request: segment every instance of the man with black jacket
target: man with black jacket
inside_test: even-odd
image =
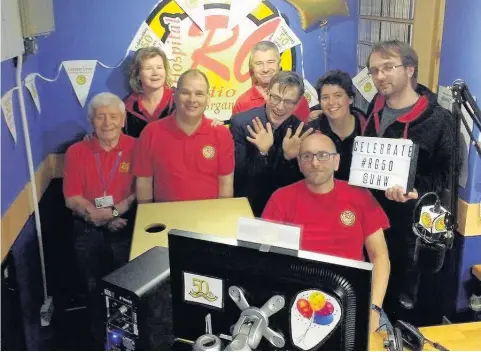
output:
[[[235,161],[234,196],[248,198],[255,216],[260,216],[268,200],[274,191],[299,180],[303,177],[299,170],[296,159],[302,139],[311,133],[312,129],[303,132],[304,124],[292,115],[304,93],[304,87],[303,80],[296,73],[283,71],[276,74],[270,81],[266,105],[243,112],[232,116],[230,126],[235,144]]]
[[[385,232],[392,269],[385,303],[390,319],[405,318],[400,316],[401,308],[412,309],[416,300],[419,275],[413,261],[416,238],[411,228],[415,200],[427,192],[433,191],[439,194],[444,189],[449,187],[450,167],[454,157],[455,137],[455,123],[451,113],[438,105],[436,95],[427,88],[417,83],[418,65],[418,57],[414,50],[407,44],[397,41],[388,41],[375,44],[368,60],[367,67],[379,92],[373,99],[367,113],[367,122],[362,135],[390,138],[403,138],[410,139],[419,146],[418,162],[415,179],[415,191],[407,193],[399,186],[395,186],[384,192],[374,191],[375,196],[389,217],[391,228]]]

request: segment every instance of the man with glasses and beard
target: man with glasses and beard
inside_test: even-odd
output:
[[[334,173],[339,167],[340,157],[332,140],[326,135],[313,133],[302,141],[297,159],[300,170],[304,175],[304,179],[286,187],[281,188],[274,193],[266,205],[262,218],[283,223],[302,226],[300,249],[357,260],[363,260],[363,246],[365,246],[370,260],[374,267],[372,297],[372,309],[370,321],[370,332],[375,331],[379,325],[383,301],[389,279],[390,265],[383,229],[389,228],[389,222],[382,209],[368,190],[351,186],[345,181],[334,179]]]
[[[303,80],[295,72],[278,72],[270,81],[266,105],[243,112],[233,116],[230,127],[235,143],[235,162],[234,193],[235,197],[247,197],[256,216],[260,216],[268,199],[275,190],[292,183],[302,178],[295,161],[302,139],[311,133],[312,129],[303,132],[304,124],[292,114],[298,105],[304,93],[304,87]]]
[[[379,92],[369,106],[367,124],[363,132],[365,136],[409,139],[419,146],[418,161],[414,185],[416,190],[408,193],[398,185],[384,191],[372,191],[388,216],[391,224],[390,230],[386,231],[386,236],[392,268],[392,273],[386,297],[386,309],[391,319],[407,319],[412,321],[408,314],[400,315],[403,309],[413,309],[417,294],[419,275],[413,261],[416,238],[411,229],[415,200],[424,194],[431,191],[439,193],[449,186],[450,167],[455,157],[455,123],[451,113],[437,104],[437,96],[427,88],[417,83],[418,67],[418,58],[416,52],[407,44],[395,40],[376,43],[368,59],[367,67]]]

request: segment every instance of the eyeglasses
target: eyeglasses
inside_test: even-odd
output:
[[[314,155],[318,161],[325,161],[329,160],[331,156],[335,156],[339,153],[333,152],[333,153],[322,151],[315,154],[309,152],[303,153],[299,155],[301,161],[304,162],[312,162],[314,159]]]
[[[287,99],[283,99],[277,95],[273,94],[269,94],[269,102],[275,106],[283,102],[285,107],[287,108],[291,108],[295,106],[295,103],[296,105],[298,101],[295,101]]]
[[[379,67],[381,68],[373,67],[368,70],[368,74],[372,76],[377,76],[379,73],[380,72],[384,74],[389,74],[393,72],[396,68],[404,66],[403,64],[398,64],[400,65],[385,66]]]

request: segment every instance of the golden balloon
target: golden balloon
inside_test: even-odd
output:
[[[286,0],[295,7],[299,14],[301,21],[302,28],[306,30],[314,24],[321,22],[321,27],[327,23],[326,18],[333,15],[342,15],[349,16],[349,10],[345,0]]]

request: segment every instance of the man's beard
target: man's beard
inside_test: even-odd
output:
[[[319,170],[312,173],[307,173],[306,178],[307,183],[313,186],[319,186],[324,184],[330,180],[334,172],[319,172],[323,170]]]

